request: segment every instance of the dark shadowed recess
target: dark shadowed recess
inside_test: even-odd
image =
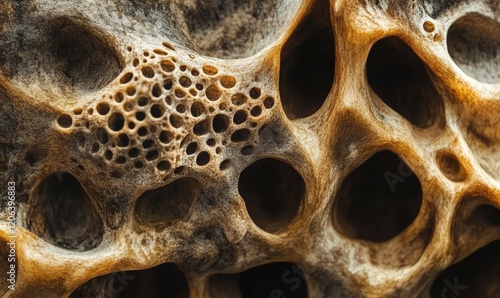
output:
[[[298,266],[292,263],[270,263],[264,265],[258,266],[236,274],[217,274],[212,276],[209,281],[210,293],[212,297],[229,298],[259,298],[263,297],[300,298],[304,298],[308,297],[308,291],[307,284],[302,271]]]
[[[57,19],[37,20],[23,23],[22,32],[10,32],[3,36],[0,59],[0,68],[9,75],[26,82],[39,81],[41,77],[51,83],[47,88],[58,88],[67,92],[88,92],[100,89],[117,77],[121,70],[120,59],[118,54],[104,34],[89,26],[85,20],[65,18],[55,18]],[[35,27],[34,22],[39,22]]]
[[[439,120],[443,119],[444,115],[444,106],[443,101],[431,80],[425,64],[413,51],[413,50],[400,39],[396,37],[387,37],[375,43],[372,48],[368,57],[366,69],[368,82],[373,90],[383,102],[405,118],[414,125],[420,128],[426,128],[431,126]]]
[[[75,290],[69,297],[74,298],[107,297],[105,298],[134,298],[138,297],[153,298],[162,298],[166,297],[173,298],[189,298],[189,286],[183,273],[175,264],[167,263],[145,270],[129,271],[117,272],[103,276],[97,277],[88,281]]]
[[[267,158],[259,160],[244,169],[239,178],[238,185],[239,192],[245,202],[248,213],[257,226],[268,232],[275,233],[285,229],[294,218],[303,202],[305,194],[305,182],[298,172],[291,166],[279,160]]]
[[[444,270],[436,279],[431,288],[431,297],[435,298],[446,297],[475,298],[487,298],[500,297],[500,260],[499,256],[500,248],[500,239],[483,247],[467,257]]]
[[[184,177],[174,181],[160,188],[147,191],[140,195],[136,204],[134,213],[136,220],[142,223],[158,225],[162,225],[170,223],[173,221],[186,219],[197,196],[201,187],[198,181],[193,178]]]
[[[348,237],[376,242],[384,242],[396,236],[409,226],[418,215],[422,201],[422,191],[420,181],[403,160],[391,151],[382,151],[372,156],[345,178],[336,196],[333,212],[333,218],[334,226],[342,233]]]
[[[91,249],[96,247],[101,243],[103,235],[103,224],[95,209],[93,204],[77,179],[70,174],[65,172],[59,172],[49,176],[41,182],[31,201],[30,217],[28,221],[28,226],[29,230],[50,243],[63,248],[82,251]]]
[[[500,82],[500,22],[494,19],[475,13],[471,13],[457,20],[448,30],[447,43],[448,52],[455,63],[469,76],[481,82],[495,84]]]
[[[335,44],[330,17],[330,10],[328,1],[317,1],[316,7],[304,18],[286,42],[282,49],[280,67],[279,87],[282,103],[285,113],[289,119],[303,118],[314,114],[324,103],[333,83],[335,58]]]

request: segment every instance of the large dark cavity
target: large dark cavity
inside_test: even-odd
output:
[[[103,235],[103,224],[97,213],[93,204],[85,191],[75,177],[68,173],[62,172],[58,172],[46,178],[39,186],[32,200],[32,206],[31,214],[28,226],[31,231],[40,237],[49,242],[60,247],[70,249],[82,251],[91,249],[96,247],[101,243]]]
[[[497,256],[500,251],[500,240],[497,240],[480,249],[456,264],[450,266],[439,275],[434,282],[431,288],[431,297],[485,298],[500,297],[500,258]]]
[[[239,192],[245,202],[249,214],[257,226],[268,232],[277,232],[285,228],[295,217],[304,200],[305,194],[305,182],[299,173],[291,166],[283,162],[273,159],[268,158],[257,161],[246,168],[241,174],[239,178],[238,185]]]
[[[137,297],[160,298],[166,297],[173,298],[188,298],[190,290],[185,275],[175,264],[167,263],[145,270],[129,271],[117,272],[95,278],[85,283],[75,290],[69,297],[74,298],[100,297],[113,298],[128,298]]]
[[[308,287],[302,271],[298,266],[292,263],[269,263],[235,274],[217,274],[211,277],[209,281],[210,292],[213,297],[228,298],[250,298],[273,297],[304,298],[308,297]]]
[[[376,242],[384,242],[396,236],[411,224],[418,214],[422,201],[422,190],[419,180],[409,167],[395,154],[390,151],[383,151],[375,154],[345,178],[335,198],[335,207],[333,213],[333,221],[336,228],[348,237]]]
[[[333,82],[335,62],[335,43],[331,23],[329,6],[327,1],[319,1],[315,8],[299,25],[286,42],[281,53],[279,87],[282,103],[285,113],[289,119],[303,118],[312,115],[323,105],[332,86]]]
[[[405,118],[414,125],[420,128],[425,128],[431,126],[444,116],[444,105],[442,99],[433,84],[426,67],[422,60],[400,39],[396,37],[387,37],[375,43],[372,48],[368,57],[367,66],[367,78],[370,85],[373,90],[383,102]]]

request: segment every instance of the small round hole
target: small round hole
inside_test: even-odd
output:
[[[152,116],[155,118],[159,118],[163,116],[164,112],[164,110],[162,106],[158,104],[156,104],[152,106],[150,111]]]
[[[202,103],[200,102],[195,102],[191,105],[191,109],[190,109],[192,116],[197,117],[198,117],[204,113],[205,111],[205,109]]]
[[[209,163],[210,159],[210,154],[208,152],[204,151],[203,151],[199,153],[196,159],[196,164],[200,166],[203,166]]]
[[[139,136],[143,136],[147,135],[148,131],[146,127],[140,127],[137,132]]]
[[[466,180],[466,173],[458,159],[452,154],[447,152],[439,151],[436,157],[438,166],[440,170],[446,177],[452,181],[456,182],[460,182]]]
[[[233,121],[235,124],[239,124],[243,123],[247,120],[247,116],[246,112],[242,110],[238,110],[234,115],[233,117]]]
[[[153,69],[150,67],[146,67],[148,66],[144,67],[143,67],[141,71],[144,76],[144,77],[149,78],[153,78],[155,74]]]
[[[100,102],[97,106],[96,108],[97,112],[101,115],[107,115],[109,113],[110,109],[109,104],[105,102]]]
[[[146,106],[149,102],[149,98],[145,97],[140,97],[138,100],[138,105],[141,106]]]
[[[133,76],[133,74],[129,72],[125,74],[120,78],[120,83],[122,84],[126,84],[132,80]]]
[[[128,136],[125,134],[121,134],[119,135],[118,136],[118,144],[116,144],[120,147],[126,147],[128,146],[130,141],[129,140]]]
[[[170,124],[175,128],[180,128],[182,126],[183,122],[182,118],[179,116],[171,114],[169,118]]]
[[[172,139],[172,135],[168,132],[166,131],[162,131],[159,136],[160,142],[164,143],[165,144],[169,143]]]
[[[166,171],[170,169],[171,168],[171,164],[167,161],[161,161],[157,164],[156,168],[160,171]]]
[[[244,94],[240,93],[236,93],[238,94],[234,94],[231,98],[231,101],[233,104],[238,106],[243,104],[247,101],[247,97]]]
[[[218,100],[221,96],[222,93],[220,89],[215,84],[211,84],[213,85],[208,86],[206,90],[205,91],[206,95],[209,100],[214,101]]]
[[[274,98],[272,97],[267,97],[266,99],[265,97],[264,104],[265,108],[268,109],[272,108],[274,105]]]
[[[108,120],[108,126],[111,130],[115,131],[119,131],[123,128],[124,124],[124,116],[119,113],[113,113]]]
[[[203,72],[208,75],[214,75],[218,73],[218,71],[216,67],[209,65],[204,65],[202,68]]]
[[[256,106],[252,108],[250,112],[253,117],[257,117],[261,115],[262,111],[261,107],[260,106]]]
[[[136,119],[139,121],[143,121],[145,119],[146,115],[144,112],[137,112],[135,115]]]
[[[234,142],[242,142],[247,140],[249,136],[250,132],[248,129],[238,129],[240,130],[236,130],[231,136],[231,141]]]
[[[191,79],[189,79],[189,78],[185,76],[181,76],[179,79],[179,83],[182,87],[186,88],[190,87],[192,83]]]
[[[59,117],[57,120],[58,124],[63,128],[67,128],[71,127],[72,123],[72,119],[70,115],[66,114],[64,114],[60,116]]]
[[[229,120],[227,116],[222,114],[218,114],[213,118],[212,125],[214,132],[219,133],[220,133],[226,130],[228,126]]]
[[[186,148],[186,154],[190,155],[195,153],[198,147],[197,143],[195,142],[193,142],[189,144],[188,145]]]
[[[234,77],[227,75],[223,76],[222,76],[220,80],[222,86],[225,88],[229,89],[234,87],[236,83],[236,79]]]
[[[261,90],[259,88],[255,87],[254,87],[250,90],[249,94],[252,99],[257,99],[259,98],[261,94]]]

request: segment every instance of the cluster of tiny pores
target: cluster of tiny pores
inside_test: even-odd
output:
[[[171,44],[164,42],[162,49],[146,50],[134,56],[131,63],[114,82],[115,86],[101,96],[100,100],[91,103],[88,107],[75,109],[72,114],[63,114],[56,120],[60,129],[65,130],[75,127],[84,127],[91,135],[83,149],[103,158],[108,162],[129,167],[138,170],[149,166],[153,167],[158,173],[167,175],[172,170],[176,173],[181,173],[186,166],[204,167],[211,162],[217,162],[220,170],[226,170],[231,164],[230,160],[216,157],[228,146],[237,146],[243,156],[253,154],[257,131],[265,125],[266,114],[276,105],[273,95],[264,94],[258,86],[247,87],[231,75],[222,73],[215,66],[207,64],[197,67],[194,54],[182,58]],[[128,46],[127,51],[132,52],[132,48]]]

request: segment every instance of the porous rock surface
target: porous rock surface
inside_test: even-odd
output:
[[[0,180],[1,184],[0,271],[9,271],[8,181],[16,183],[16,290],[9,290],[7,278],[0,279],[0,294],[4,297],[447,297],[500,297],[500,2],[493,0],[474,1],[304,0],[195,0],[181,1],[123,0],[87,1],[9,0],[0,2]]]

